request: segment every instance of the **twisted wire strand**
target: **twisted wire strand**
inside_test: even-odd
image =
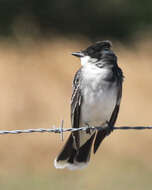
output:
[[[0,135],[7,134],[14,134],[31,133],[59,133],[61,134],[61,138],[63,141],[63,133],[66,132],[82,131],[91,130],[89,129],[94,130],[99,130],[104,128],[100,127],[89,127],[73,128],[63,128],[63,119],[59,128],[54,128],[56,127],[45,129],[46,128],[32,129],[16,130],[0,130]],[[136,126],[132,127],[128,126],[121,126],[119,127],[114,127],[113,130],[139,130],[152,129],[152,126]]]

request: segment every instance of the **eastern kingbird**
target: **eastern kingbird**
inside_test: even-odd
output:
[[[71,54],[80,58],[82,67],[76,72],[73,82],[73,91],[71,101],[71,119],[72,127],[74,128],[94,126],[102,127],[103,128],[96,131],[91,130],[72,132],[62,150],[57,157],[54,162],[55,167],[60,169],[67,168],[72,170],[85,167],[88,163],[90,159],[91,148],[94,141],[94,152],[95,154],[100,144],[106,136],[112,132],[119,110],[120,102],[122,94],[122,89],[123,75],[122,71],[118,66],[117,61],[117,57],[111,49],[111,41],[99,41],[82,51],[73,53]]]

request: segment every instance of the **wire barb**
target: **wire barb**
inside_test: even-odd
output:
[[[60,129],[61,137],[62,142],[63,140],[63,128],[64,120],[62,120],[61,123]]]

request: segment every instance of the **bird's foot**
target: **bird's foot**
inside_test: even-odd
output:
[[[91,129],[88,123],[85,123],[86,127],[87,127],[86,132],[87,134],[91,134],[93,130],[92,127]]]

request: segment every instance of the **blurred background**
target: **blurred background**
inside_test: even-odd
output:
[[[64,127],[70,128],[70,101],[72,90],[72,80],[75,73],[80,66],[80,61],[70,55],[71,53],[85,48],[93,42],[106,39],[113,41],[113,48],[117,55],[120,67],[123,69],[125,77],[124,81],[123,94],[120,111],[116,126],[125,126],[151,125],[152,99],[152,65],[151,61],[152,57],[152,1],[148,0],[143,1],[139,0],[114,0],[101,1],[99,0],[61,0],[29,0],[0,0],[0,84],[1,88],[0,97],[0,130],[6,130],[36,128],[52,128],[54,124],[58,127],[64,118]],[[48,190],[52,189],[81,190],[103,189],[108,190],[114,189],[121,190],[152,190],[152,131],[144,131],[114,131],[103,143],[96,155],[92,155],[91,161],[87,169],[78,171],[56,170],[53,165],[53,161],[66,140],[68,133],[64,134],[64,142],[62,142],[59,135],[51,133],[35,134],[5,135],[0,136],[0,189],[7,190],[39,190],[43,189]]]

